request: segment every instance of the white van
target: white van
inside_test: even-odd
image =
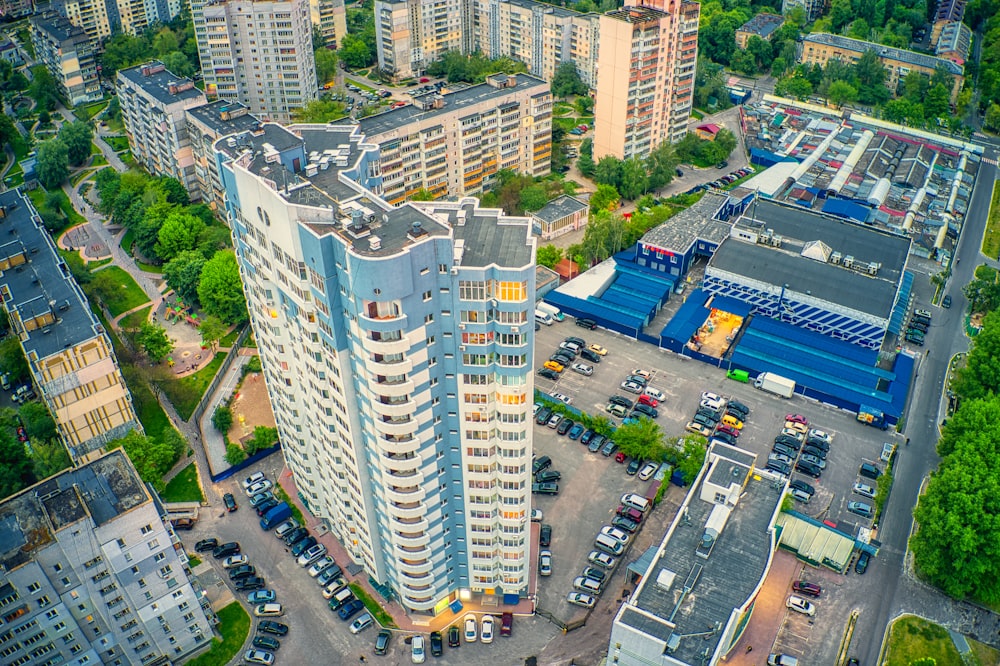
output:
[[[599,534],[595,540],[595,546],[600,550],[610,555],[619,556],[624,552],[624,545],[619,541],[613,538],[603,534]]]
[[[535,322],[550,326],[553,324],[553,319],[549,314],[538,309],[535,309]]]
[[[640,495],[633,493],[627,493],[622,495],[620,500],[622,504],[636,509],[640,511],[645,512],[650,508],[650,500]]]
[[[566,318],[557,307],[541,301],[536,304],[536,310],[549,314],[554,320],[560,322]]]
[[[254,615],[258,617],[274,617],[283,615],[283,609],[280,603],[268,603],[264,604],[261,604],[255,607],[254,611]]]

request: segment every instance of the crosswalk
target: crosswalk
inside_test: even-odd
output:
[[[999,159],[995,158],[984,157],[983,159],[982,157],[982,162],[995,166],[998,166],[998,160]]]

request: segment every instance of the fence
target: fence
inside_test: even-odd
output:
[[[251,327],[247,324],[237,337],[236,341],[230,350],[216,374],[213,378],[206,391],[204,392],[189,421],[193,421],[196,425],[200,422],[212,397],[234,361],[238,357],[240,347],[249,334]]]

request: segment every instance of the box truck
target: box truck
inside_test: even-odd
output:
[[[769,372],[763,372],[758,375],[754,382],[754,386],[759,389],[778,395],[785,398],[791,398],[794,393],[796,383],[792,380]]]
[[[564,320],[566,316],[561,313],[560,309],[543,301],[539,301],[536,306],[536,310],[549,314],[554,321],[560,322]]]
[[[287,502],[281,502],[266,513],[260,520],[261,529],[268,530],[272,529],[285,520],[292,516],[291,508]]]

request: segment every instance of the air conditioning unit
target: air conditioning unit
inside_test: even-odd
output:
[[[459,324],[459,328],[460,330],[464,330],[466,329],[466,325],[464,324]]]

